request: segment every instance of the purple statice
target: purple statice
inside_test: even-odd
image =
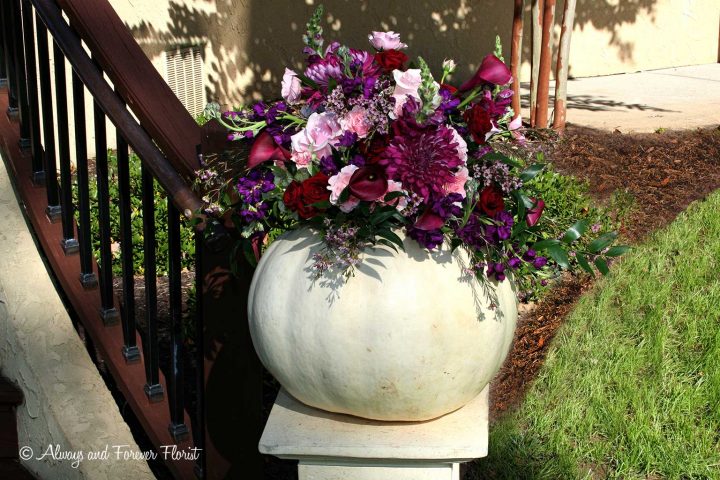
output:
[[[432,250],[442,244],[444,239],[444,234],[440,229],[426,230],[420,229],[412,226],[407,228],[408,236],[418,242],[418,244],[427,249]]]
[[[389,80],[384,79],[373,82],[370,95],[364,94],[364,95],[351,98],[347,101],[347,109],[351,109],[356,106],[365,109],[368,121],[373,125],[373,129],[379,133],[384,135],[388,133],[390,122],[390,115],[394,108],[394,103],[393,92],[395,87]]]
[[[510,167],[506,164],[500,161],[482,165],[474,165],[472,176],[481,184],[485,187],[492,185],[496,185],[501,189],[503,193],[507,194],[522,187],[523,183],[521,179],[510,172]]]
[[[379,163],[385,167],[389,178],[402,182],[404,188],[421,196],[427,201],[444,196],[444,186],[450,183],[453,179],[453,171],[463,163],[458,153],[457,144],[452,130],[444,126],[420,126],[414,120],[403,117],[395,122],[394,126],[395,134],[389,145],[383,153]]]
[[[270,171],[264,171],[257,169],[253,169],[245,176],[240,178],[236,186],[237,191],[244,203],[251,205],[258,204],[262,199],[262,194],[272,191],[275,187],[274,180],[274,174]]]
[[[334,113],[339,117],[343,117],[348,113],[347,100],[344,92],[342,88],[336,87],[329,94],[326,101],[325,106],[325,110],[329,112]]]

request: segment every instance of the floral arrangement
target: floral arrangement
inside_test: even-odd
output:
[[[543,199],[530,197],[523,188],[543,169],[542,163],[529,164],[496,152],[492,145],[502,142],[523,142],[520,117],[512,112],[511,73],[503,61],[499,41],[495,53],[485,56],[475,74],[457,88],[449,81],[457,66],[451,59],[445,61],[438,81],[420,56],[411,62],[399,34],[392,32],[373,32],[368,36],[372,50],[353,49],[335,42],[324,47],[321,6],[310,20],[304,38],[307,67],[301,72],[286,69],[282,80],[281,99],[221,113],[217,104],[207,111],[230,130],[230,139],[251,142],[249,155],[240,175],[227,182],[210,167],[198,172],[200,183],[210,192],[208,213],[229,215],[242,233],[249,257],[258,257],[261,244],[276,233],[307,225],[323,236],[325,249],[313,259],[317,276],[336,270],[351,275],[367,247],[403,248],[402,232],[429,251],[442,246],[467,249],[473,261],[467,271],[482,279],[504,280],[510,272],[525,292],[557,274],[559,270],[578,266],[592,273],[591,263],[606,274],[608,258],[622,254],[627,247],[610,247],[616,236],[612,231],[580,246],[573,245],[588,228],[587,222],[578,221],[559,238],[548,238],[538,224],[544,209]]]

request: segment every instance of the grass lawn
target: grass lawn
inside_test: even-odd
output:
[[[629,478],[720,479],[720,191],[687,209],[676,221],[626,256],[609,277],[599,281],[592,292],[582,299],[557,336],[539,376],[519,410],[500,419],[491,429],[489,456],[479,462],[479,477],[517,479]]]

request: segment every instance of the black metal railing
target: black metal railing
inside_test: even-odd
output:
[[[198,164],[198,158],[169,158],[169,152],[184,151],[179,140],[149,134],[156,122],[135,111],[138,121],[125,106],[133,101],[137,107],[137,89],[130,91],[120,72],[107,70],[90,46],[104,39],[81,38],[71,12],[61,9],[61,5],[71,3],[52,0],[1,0],[0,76],[8,92],[8,114],[19,122],[18,146],[25,153],[29,163],[17,167],[15,172],[25,172],[32,188],[27,189],[28,205],[44,204],[44,219],[38,213],[34,226],[43,241],[58,278],[87,331],[110,362],[117,382],[157,448],[169,437],[175,443],[189,442],[203,452],[205,443],[204,386],[202,257],[205,245],[201,234],[197,233],[194,245],[196,284],[193,336],[195,373],[194,398],[188,399],[185,367],[188,353],[183,325],[182,259],[181,224],[203,207],[180,165]],[[161,372],[159,352],[156,231],[160,228],[167,229],[168,288],[165,294],[169,309],[169,356],[165,370]],[[130,151],[141,159],[141,198],[142,232],[133,231]],[[115,125],[118,199],[110,198],[107,121]],[[133,252],[143,251],[144,319],[136,319],[136,271]],[[187,477],[189,471],[203,478],[205,457],[201,454],[193,467],[170,465],[175,477]],[[120,245],[121,295],[113,288],[113,242]],[[167,198],[167,216],[158,225],[155,183],[160,184]],[[116,200],[119,206],[119,231],[113,231],[110,206]],[[86,111],[86,90],[93,101],[92,125],[89,129]],[[94,137],[95,160],[88,158],[88,130]],[[200,152],[200,131],[197,127],[197,145],[192,156]],[[91,204],[97,201],[97,218],[91,217]],[[93,241],[99,240],[98,256],[93,255]],[[72,68],[69,92],[66,69]],[[153,101],[178,101],[173,96]],[[121,353],[122,365],[112,359]],[[143,237],[141,242],[132,242],[135,235]],[[101,11],[108,2],[97,2]],[[114,87],[104,78],[110,74]],[[113,52],[102,52],[105,58]]]

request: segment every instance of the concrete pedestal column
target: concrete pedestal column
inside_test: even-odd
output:
[[[282,458],[299,460],[299,480],[460,480],[460,463],[487,456],[488,442],[488,387],[478,397],[460,409],[437,419],[424,422],[382,422],[322,411],[300,403],[283,390],[279,393],[258,446],[261,452]]]

